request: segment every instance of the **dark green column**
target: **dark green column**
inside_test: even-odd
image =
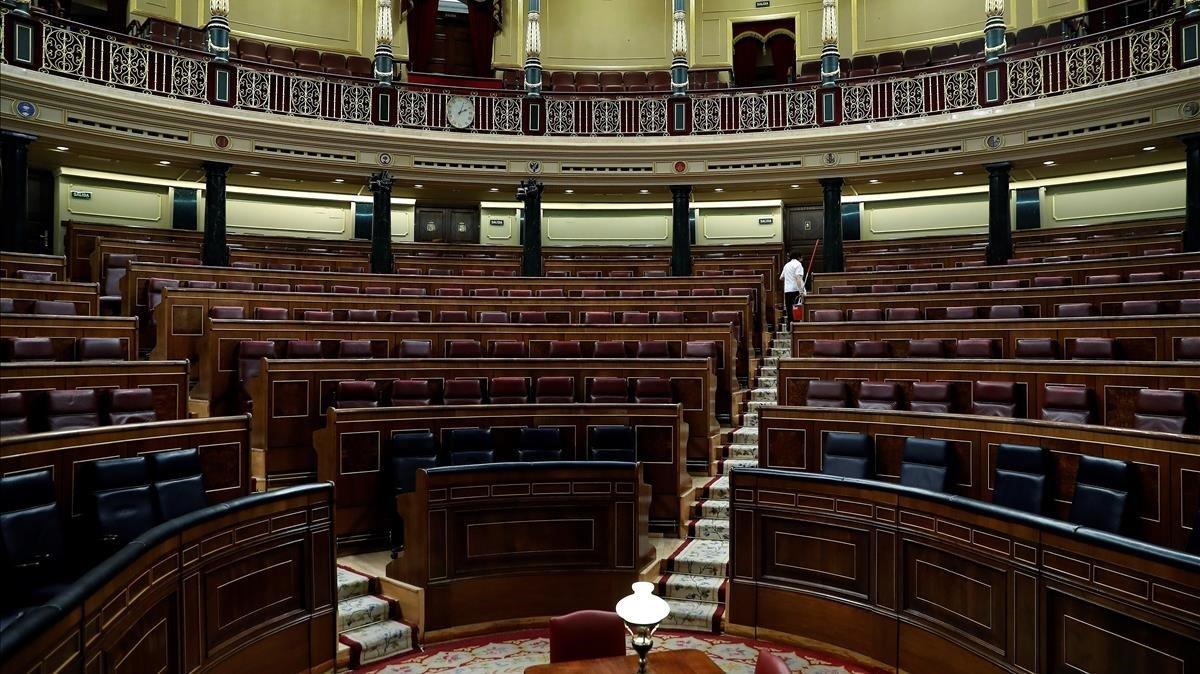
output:
[[[672,247],[671,268],[673,276],[690,276],[692,272],[691,235],[689,224],[690,216],[690,195],[693,188],[689,185],[678,185],[670,187],[672,194]]]
[[[844,253],[842,223],[842,208],[841,199],[844,180],[840,178],[825,178],[820,180],[823,190],[824,222],[823,258],[825,272],[844,272]]]
[[[394,269],[394,259],[392,251],[391,222],[391,190],[394,181],[387,170],[371,175],[369,185],[373,195],[372,227],[371,232],[371,273],[385,274],[392,273]]]
[[[1184,252],[1200,252],[1200,134],[1191,134],[1181,138],[1186,148],[1186,208],[1183,247]]]
[[[541,241],[542,235],[541,226],[543,185],[535,180],[530,179],[521,183],[517,196],[518,200],[524,203],[524,216],[521,231],[523,248],[522,265],[522,275],[528,277],[542,277]]]
[[[28,152],[30,143],[36,140],[36,136],[5,130],[0,133],[0,166],[3,176],[1,211],[5,213],[5,222],[0,228],[0,249],[16,252],[43,252],[35,240],[35,235],[30,230],[28,215]]]
[[[226,233],[226,196],[227,174],[232,165],[218,162],[204,162],[203,165],[206,175],[204,230],[202,253],[203,264],[207,266],[229,266],[229,254]]]
[[[984,165],[989,174],[989,217],[988,240],[985,256],[988,265],[1005,265],[1013,255],[1013,243],[1011,229],[1010,198],[1010,181],[1012,164],[1008,161]]]

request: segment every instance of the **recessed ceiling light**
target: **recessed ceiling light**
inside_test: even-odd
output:
[[[342,178],[336,178],[338,179],[334,179],[334,182],[339,184],[344,183],[344,179]]]
[[[248,175],[253,176],[258,176],[262,173],[259,171],[250,171]]]
[[[722,188],[715,188],[714,192],[722,192],[725,190]]]
[[[638,191],[642,194],[648,194],[650,190],[646,189],[642,189]]]
[[[1143,146],[1142,150],[1147,152],[1157,150],[1156,146],[1152,145],[1144,147]]]
[[[1052,166],[1056,164],[1057,163],[1053,160],[1048,160],[1043,162],[1043,165],[1048,166]]]
[[[490,192],[498,192],[499,190],[499,188],[494,187],[489,189]]]
[[[793,189],[799,189],[801,185],[797,184],[793,184],[789,186]]]
[[[167,160],[161,160],[157,163],[162,166],[167,166],[171,164],[171,162]]]
[[[421,189],[423,188],[423,184],[414,184],[413,187],[417,189]]]
[[[964,172],[962,171],[956,171],[952,174],[956,176],[960,176],[964,175]]]
[[[870,179],[869,182],[871,184],[876,184],[880,183],[880,180],[878,179]]]
[[[563,191],[567,194],[573,194],[575,190],[571,189],[567,189]]]
[[[61,152],[65,152],[70,150],[70,148],[66,146],[58,146],[54,149]]]

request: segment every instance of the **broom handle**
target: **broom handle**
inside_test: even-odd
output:
[[[815,256],[817,249],[821,242],[821,239],[817,239],[814,243],[808,267],[806,269],[806,274],[803,281],[802,288],[806,288],[808,280],[812,273],[813,266],[812,266],[815,260]],[[803,302],[804,293],[800,297],[800,301]]]

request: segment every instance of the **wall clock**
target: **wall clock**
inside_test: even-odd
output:
[[[447,120],[452,127],[459,129],[465,129],[471,127],[474,121],[475,115],[475,109],[472,101],[469,97],[463,96],[452,96],[447,99],[446,110]]]

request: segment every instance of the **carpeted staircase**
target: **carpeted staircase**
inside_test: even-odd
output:
[[[415,649],[416,641],[413,627],[401,621],[399,608],[394,601],[372,592],[376,583],[372,578],[339,565],[337,572],[337,586],[338,596],[337,625],[339,645],[339,664],[351,670],[367,664],[406,653]]]
[[[708,482],[700,489],[699,500],[693,504],[687,539],[665,562],[657,593],[665,598],[671,608],[671,614],[662,627],[669,629],[683,629],[719,633],[722,629],[729,569],[729,472],[737,466],[758,466],[758,409],[776,405],[777,395],[776,387],[778,358],[790,356],[791,332],[778,332],[774,337],[771,349],[752,385],[752,394],[743,418],[744,425],[733,432],[732,440],[719,464],[719,475]]]

